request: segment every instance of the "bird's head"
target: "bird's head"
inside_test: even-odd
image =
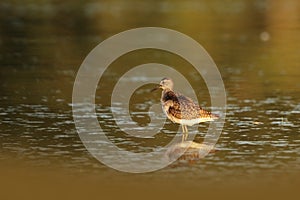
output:
[[[173,90],[173,81],[169,78],[163,78],[160,83],[159,86],[159,88],[164,89],[162,90],[168,89]]]
[[[162,89],[164,90],[166,89],[173,90],[173,81],[169,78],[163,78],[160,82],[160,84],[151,91],[154,91],[158,89]]]

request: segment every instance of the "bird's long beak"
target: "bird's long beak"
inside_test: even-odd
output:
[[[156,87],[151,90],[151,92],[153,92],[161,88],[161,85],[157,85]]]

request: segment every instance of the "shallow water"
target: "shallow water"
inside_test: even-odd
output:
[[[1,161],[16,159],[30,166],[48,167],[52,165],[75,173],[115,174],[110,169],[93,158],[83,145],[76,131],[72,115],[72,90],[77,70],[88,52],[106,38],[126,29],[144,26],[160,26],[177,30],[189,35],[203,45],[215,61],[221,73],[227,94],[227,109],[225,125],[216,146],[216,152],[193,164],[173,165],[159,171],[157,175],[165,178],[184,173],[183,181],[192,182],[201,179],[215,181],[231,179],[244,180],[263,176],[272,177],[276,175],[297,173],[299,169],[300,139],[300,85],[299,81],[300,73],[300,36],[299,13],[300,5],[296,0],[279,3],[260,1],[241,1],[234,3],[204,1],[200,4],[196,1],[180,2],[163,1],[159,3],[133,1],[127,2],[119,1],[98,3],[91,1],[75,4],[68,2],[58,4],[44,2],[27,4],[4,2],[0,3],[1,38],[0,43],[0,92],[0,121]],[[137,152],[150,151],[163,146],[174,137],[179,127],[168,121],[159,133],[149,138],[128,139],[116,125],[111,115],[109,99],[113,87],[120,75],[136,65],[155,61],[173,66],[187,77],[192,84],[199,82],[199,78],[185,68],[190,65],[175,56],[162,51],[146,50],[142,52],[135,52],[120,58],[110,66],[101,83],[105,90],[98,91],[96,99],[98,120],[111,140],[121,148]],[[148,109],[150,105],[159,103],[160,93],[148,93],[150,85],[136,91],[135,96],[130,105],[133,120],[143,126],[149,123]],[[210,103],[208,92],[204,83],[194,90],[203,106],[209,109]],[[209,124],[202,124],[191,133],[196,134],[195,142],[202,142]],[[180,91],[188,96],[192,94],[188,91]],[[162,112],[157,118],[164,119]],[[125,125],[133,122],[121,121]],[[133,78],[130,82],[139,81]],[[135,130],[142,132],[143,128]],[[157,81],[161,78],[158,74]]]

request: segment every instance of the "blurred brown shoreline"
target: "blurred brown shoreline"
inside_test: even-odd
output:
[[[173,178],[160,178],[157,175],[161,172],[155,172],[147,174],[128,174],[120,172],[114,172],[112,176],[107,177],[100,174],[72,173],[68,170],[56,167],[51,168],[26,166],[18,161],[9,161],[11,162],[2,163],[0,168],[1,186],[1,199],[76,199],[160,199],[164,198],[169,199],[188,199],[186,198],[201,199],[205,198],[214,199],[284,199],[288,198],[292,199],[298,196],[298,187],[300,183],[300,178],[299,174],[289,175],[294,177],[292,182],[290,177],[285,177],[284,173],[273,178],[277,180],[267,180],[258,178],[255,180],[240,182],[234,182],[222,180],[215,184],[206,184],[206,180],[198,180],[198,182],[184,182],[177,181]],[[177,176],[182,177],[178,180],[183,180],[184,174],[178,172]]]

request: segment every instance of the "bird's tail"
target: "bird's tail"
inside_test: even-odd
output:
[[[215,120],[219,118],[219,115],[215,114],[213,114],[210,112],[201,108],[200,109],[200,117],[203,118],[210,119],[211,121]]]

